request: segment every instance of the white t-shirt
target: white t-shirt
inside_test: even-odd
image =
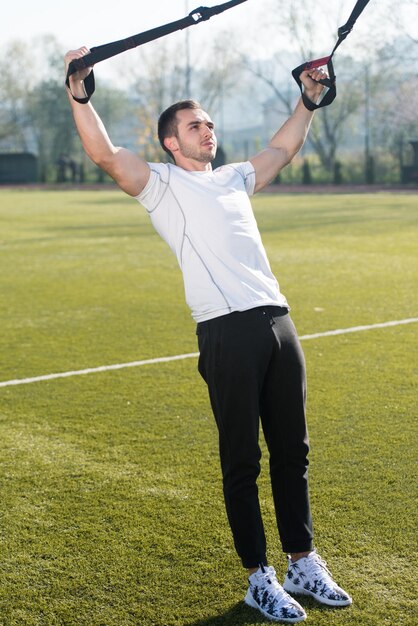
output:
[[[190,307],[195,321],[200,322],[236,311],[242,311],[265,305],[274,305],[289,308],[286,299],[280,292],[278,283],[271,270],[248,196],[254,193],[255,171],[250,161],[222,166],[213,171],[187,171],[173,164],[150,163],[151,173],[148,183],[136,199],[145,207],[156,230],[174,252],[183,273],[186,301]]]

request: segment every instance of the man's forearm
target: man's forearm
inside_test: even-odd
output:
[[[106,161],[114,155],[115,149],[100,118],[93,107],[90,102],[86,104],[77,103],[72,97],[70,93],[68,94],[76,127],[84,149],[93,162],[100,166],[105,167]],[[71,85],[71,92],[78,97],[84,97],[84,90],[81,83],[79,86]]]
[[[303,103],[301,98],[297,104],[293,113],[273,137],[270,142],[269,147],[279,149],[286,150],[288,157],[289,162],[302,147],[306,139],[313,117],[314,112],[307,110]]]
[[[300,98],[293,113],[272,138],[267,148],[250,159],[255,169],[256,178],[255,193],[269,184],[286,165],[290,163],[305,142],[313,117],[313,112],[308,110]],[[318,82],[325,74],[320,70],[315,70],[310,73],[306,71],[302,72],[301,77],[307,97],[313,102],[317,102],[324,87]]]

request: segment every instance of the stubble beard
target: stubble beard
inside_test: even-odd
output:
[[[183,157],[191,159],[197,162],[207,164],[214,160],[216,153],[217,147],[215,142],[214,148],[206,148],[201,147],[200,150],[193,146],[188,146],[184,144],[178,139],[179,147]]]

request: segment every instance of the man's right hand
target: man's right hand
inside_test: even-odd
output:
[[[69,77],[70,90],[73,95],[77,97],[85,97],[85,92],[83,82],[85,79],[91,72],[93,68],[88,66],[87,68],[77,71]],[[88,48],[84,46],[76,50],[71,50],[66,53],[65,58],[65,74],[67,77],[68,69],[69,65],[72,60],[83,57],[90,52]]]

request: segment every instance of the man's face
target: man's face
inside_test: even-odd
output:
[[[176,144],[177,151],[184,157],[205,164],[209,163],[215,158],[217,146],[217,140],[214,131],[214,125],[211,119],[207,113],[200,109],[184,109],[176,112],[177,125]],[[176,156],[176,151],[172,149],[174,156]]]

